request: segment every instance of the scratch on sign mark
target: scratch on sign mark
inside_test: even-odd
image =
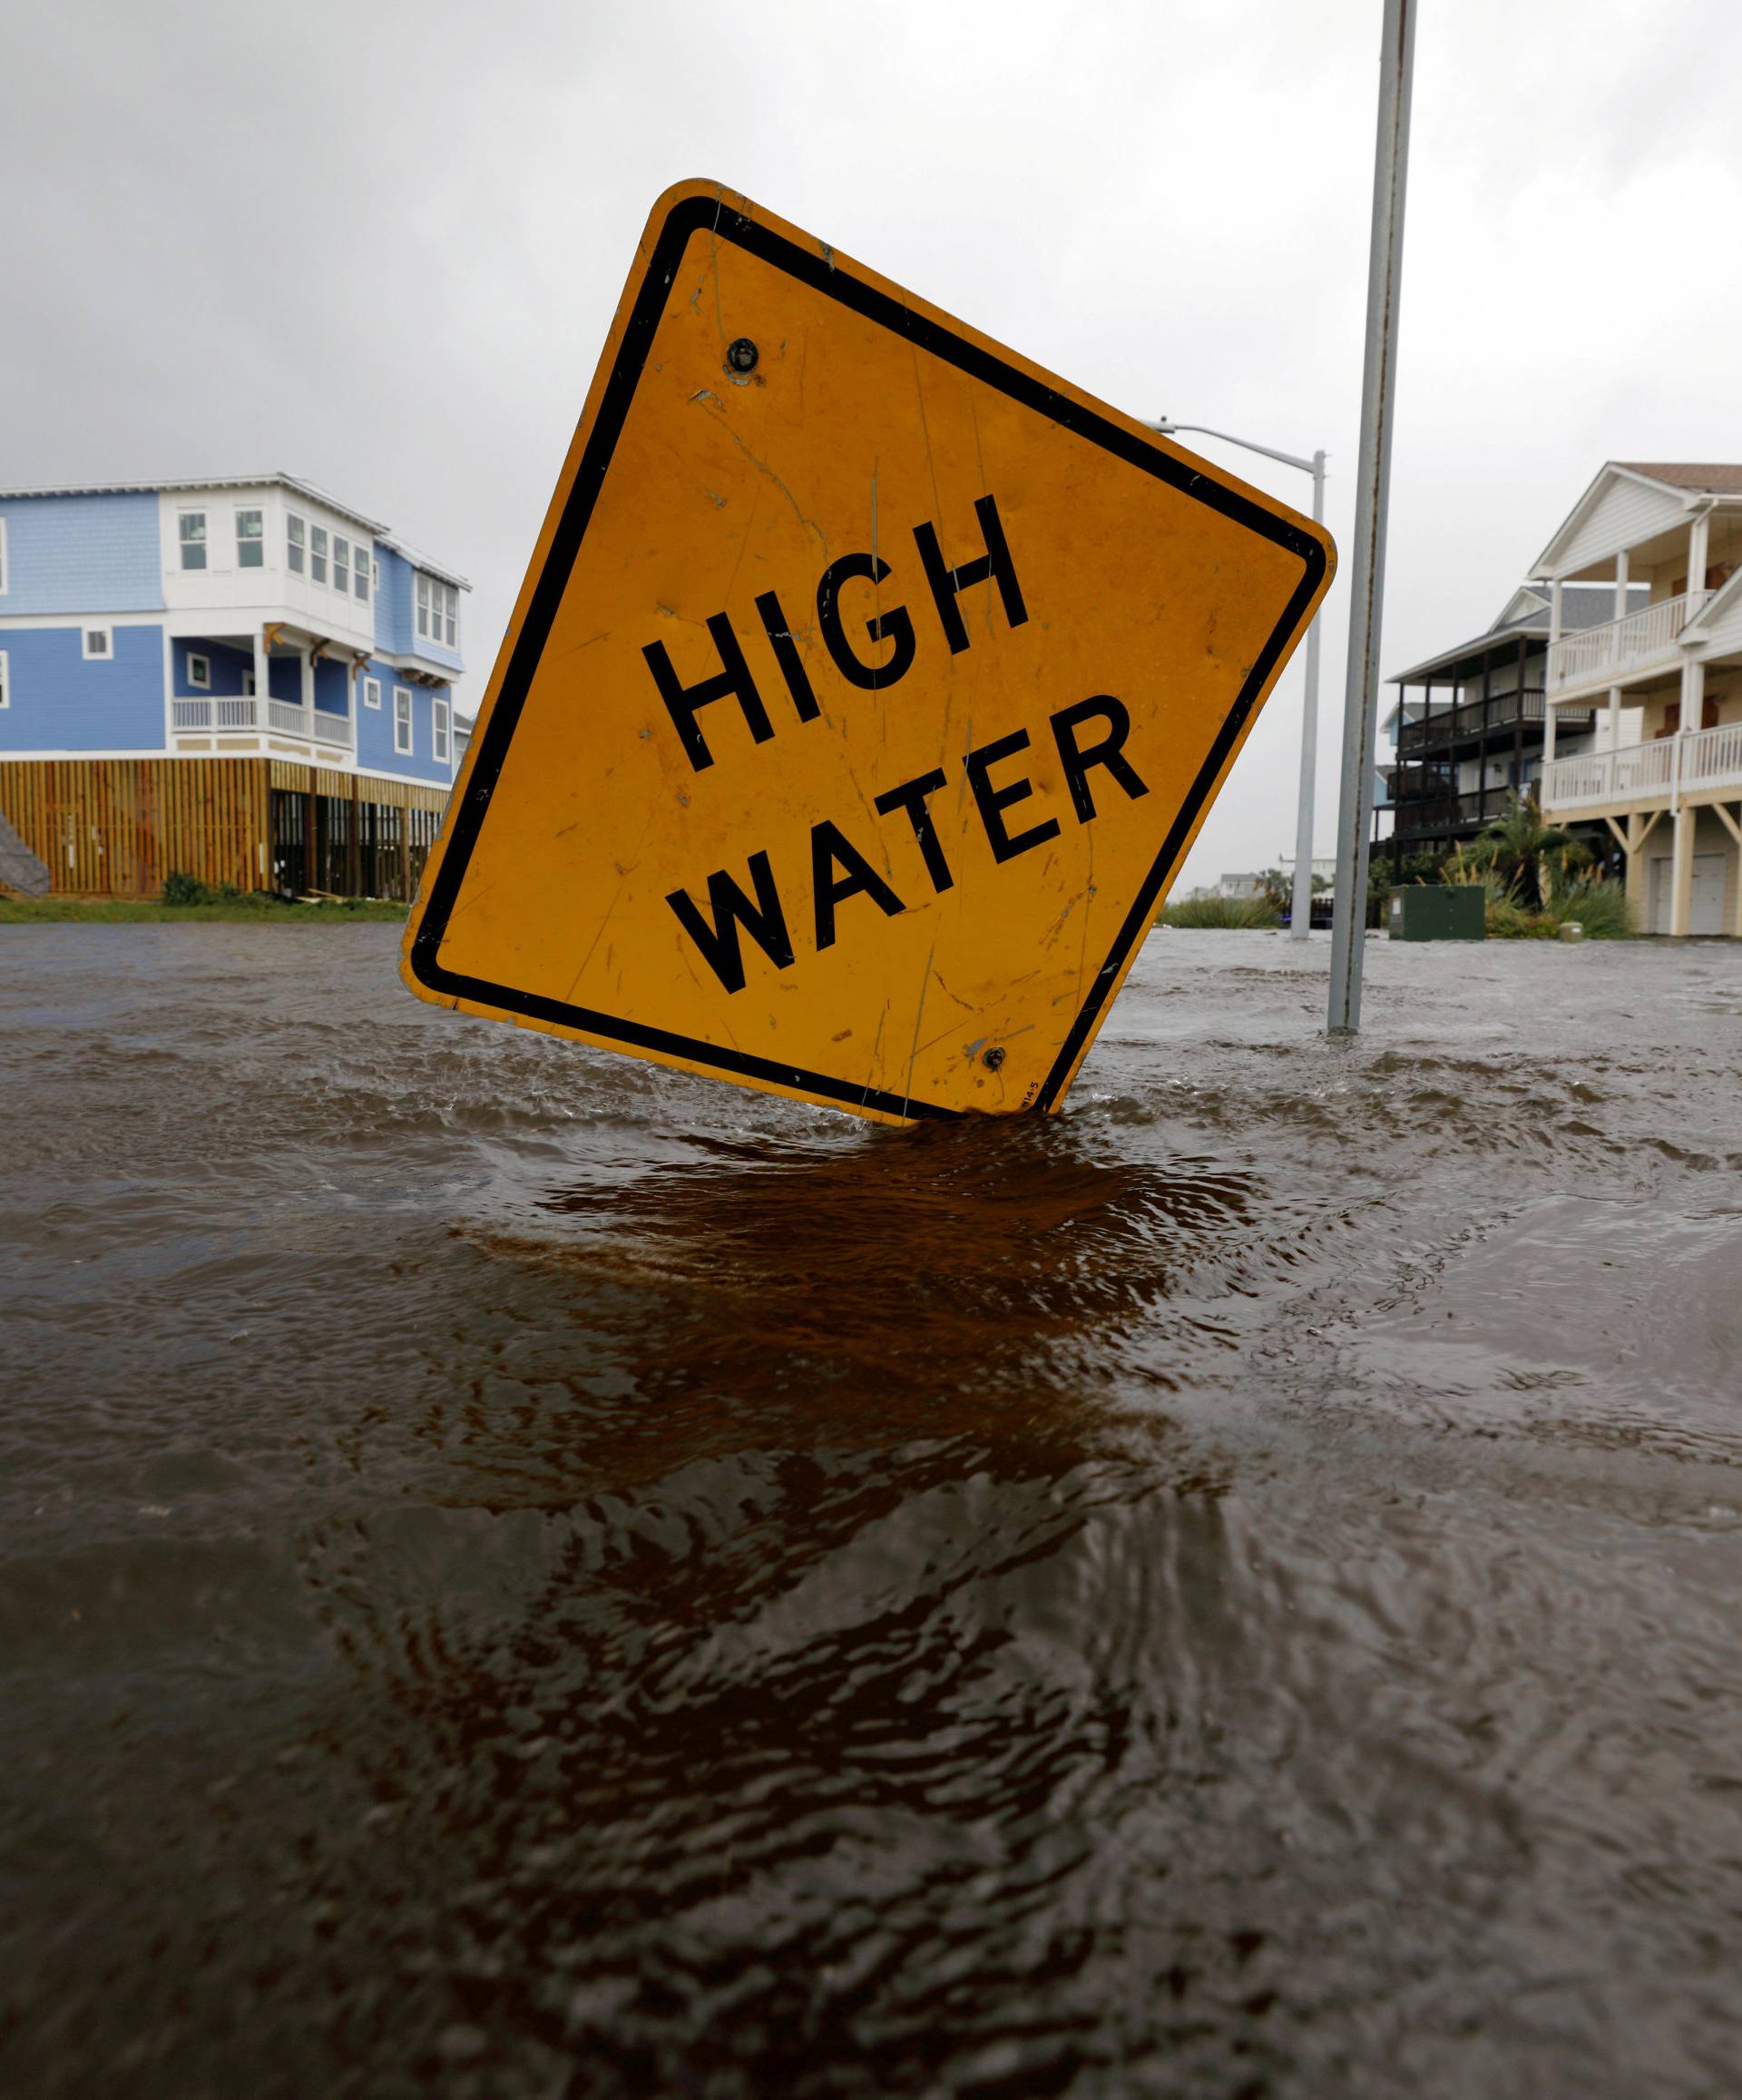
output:
[[[827,559],[828,554],[828,544],[821,527],[811,518],[807,516],[788,486],[768,463],[753,453],[721,415],[716,418],[726,434],[751,463],[773,483],[788,503],[799,523],[816,535]],[[707,398],[715,400],[718,407],[724,407],[716,396],[707,395]],[[704,397],[705,391],[690,398],[696,401]]]
[[[904,1102],[911,1101],[913,1075],[919,1049],[919,1032],[929,986],[936,945],[935,937],[925,962],[904,1083]]]

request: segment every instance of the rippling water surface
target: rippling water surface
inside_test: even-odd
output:
[[[1350,1046],[1320,1038],[1326,950],[1258,934],[1154,937],[1061,1119],[890,1132],[420,1006],[396,984],[393,928],[64,927],[0,935],[0,2086],[15,2095],[1713,2095],[1742,2090],[1742,955],[1726,947],[1370,948],[1367,1033]]]

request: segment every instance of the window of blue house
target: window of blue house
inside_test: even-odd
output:
[[[180,566],[184,571],[204,570],[207,566],[206,529],[206,514],[202,511],[185,511],[180,514],[179,535],[180,543]]]
[[[367,708],[378,711],[382,704],[382,689],[380,680],[370,677],[364,680],[364,703]]]
[[[395,731],[395,751],[400,754],[410,754],[413,751],[413,730],[412,694],[409,689],[396,686],[394,690]]]
[[[333,538],[333,588],[340,594],[348,595],[350,584],[349,570],[350,547],[346,536],[335,535]]]
[[[83,656],[89,661],[108,661],[113,659],[113,643],[111,631],[106,627],[86,627],[83,632]]]
[[[328,534],[326,529],[318,525],[311,528],[310,540],[310,574],[312,581],[323,584],[327,582],[328,551]]]
[[[190,686],[203,691],[210,690],[210,665],[209,656],[201,653],[190,653],[187,659],[187,674]]]
[[[416,604],[416,630],[418,634],[451,648],[456,647],[457,618],[457,590],[454,585],[443,583],[420,573],[417,577]]]
[[[442,699],[433,702],[433,754],[436,760],[445,762],[449,756],[449,703]]]
[[[360,544],[355,548],[355,569],[354,586],[356,598],[366,601],[369,595],[372,554]]]
[[[263,513],[258,508],[239,508],[235,515],[237,543],[237,559],[239,568],[259,568],[263,566]]]
[[[293,513],[287,513],[287,566],[291,573],[303,574],[305,569],[306,540],[306,524],[302,517]]]

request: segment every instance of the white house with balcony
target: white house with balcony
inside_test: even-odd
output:
[[[1628,887],[1648,932],[1742,936],[1742,465],[1609,462],[1600,472],[1531,571],[1551,595],[1541,798],[1545,816],[1553,822],[1601,821],[1625,854]],[[1606,584],[1614,593],[1614,618],[1567,633],[1561,618],[1567,585]],[[1600,727],[1594,748],[1557,756],[1557,726],[1569,716],[1587,721],[1594,711]],[[1631,596],[1642,584],[1649,595],[1636,610]]]
[[[404,544],[383,524],[302,479],[282,473],[233,477],[0,489],[0,810],[42,836],[37,849],[70,888],[124,889],[123,865],[142,885],[160,878],[159,855],[133,844],[195,776],[179,761],[205,762],[199,792],[250,845],[225,848],[211,863],[257,885],[399,894],[412,884],[456,770],[452,686],[461,669],[461,575]],[[201,842],[179,834],[162,851],[189,858]]]

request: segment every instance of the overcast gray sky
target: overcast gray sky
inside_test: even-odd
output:
[[[480,694],[650,204],[679,177],[716,177],[1124,409],[1214,424],[1291,450],[1331,452],[1330,527],[1343,543],[1352,515],[1380,0],[1077,0],[1077,5],[661,0],[240,5],[233,0],[10,0],[5,13],[7,201],[0,215],[0,485],[285,468],[318,481],[472,577],[464,706]],[[1486,624],[1604,457],[1742,459],[1741,310],[1733,233],[1742,178],[1742,13],[1728,0],[1423,0],[1418,43],[1385,652],[1387,672]],[[1210,818],[1183,879],[1267,864],[1291,847],[1300,700],[1297,656]],[[1333,849],[1347,570],[1327,605],[1318,849]],[[1207,445],[1205,450],[1305,507],[1306,477]]]

